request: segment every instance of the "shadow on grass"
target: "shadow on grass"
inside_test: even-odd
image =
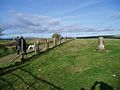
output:
[[[8,66],[1,68],[0,69],[0,76],[2,76],[15,70],[19,68],[19,67],[27,62],[31,62],[32,61],[39,56],[47,53],[58,46],[59,46],[71,41],[72,40],[68,41],[67,41],[60,44],[51,48],[48,48],[47,50],[39,52],[37,55],[33,55],[30,57],[26,59],[21,60],[20,62],[15,62],[13,65],[13,63]],[[34,53],[32,52],[34,51],[30,52],[28,53]]]
[[[36,76],[30,72],[26,70],[21,68],[20,70],[21,70],[27,73],[33,77],[36,79],[34,80],[42,81],[40,82],[45,83],[53,87],[58,90],[63,90],[63,89],[59,87],[48,81],[43,79]]]
[[[12,66],[14,68],[5,69],[0,71],[0,76],[2,76],[12,72],[18,69],[26,66],[30,64],[28,64],[19,66],[21,64],[17,63],[19,64],[16,64]],[[16,66],[18,67],[15,67]]]
[[[96,90],[96,86],[100,85],[99,86],[99,90],[114,90],[113,87],[101,81],[100,82],[96,81],[94,84],[94,86],[93,84],[90,90]],[[85,88],[81,88],[80,90],[85,90]]]
[[[26,85],[30,86],[26,88],[26,90],[29,89],[29,87],[32,87],[33,89],[38,90],[37,88],[33,86],[34,81],[32,84],[30,84],[24,80],[21,76],[17,75],[18,74],[11,73],[12,75],[18,78],[23,81]]]
[[[0,80],[6,83],[10,86],[11,86],[12,90],[16,90],[15,89],[11,83],[5,79],[1,78],[0,79]],[[0,86],[1,90],[2,88],[3,87],[3,88],[7,86],[3,86],[2,86],[1,88]]]
[[[27,59],[23,59],[23,60],[15,62],[16,63],[12,63],[8,66],[0,68],[0,76],[2,76],[13,71],[15,71],[15,70],[20,68],[21,67],[28,65],[29,64],[25,62],[30,62],[32,60]],[[35,55],[34,55],[30,58],[35,58]],[[25,65],[25,63],[26,63],[26,64]]]
[[[2,76],[15,70],[20,68],[19,67],[23,66],[25,63],[33,61],[34,59],[37,58],[37,56],[40,56],[40,55],[48,52],[54,48],[51,48],[47,50],[42,52],[39,52],[37,55],[33,55],[30,57],[26,59],[23,59],[23,60],[14,63],[14,64],[12,63],[12,64],[10,64],[10,65],[2,68],[0,68],[0,76]],[[55,47],[54,47],[55,48]],[[30,52],[31,53],[31,52]],[[26,66],[26,65],[25,66]]]
[[[29,87],[27,87],[28,90],[29,88],[30,87],[34,88],[36,90],[38,89],[32,86],[35,82],[34,82],[31,84],[27,83],[23,78],[16,74],[12,73],[14,71],[18,69],[19,69],[28,73],[29,74],[33,77],[36,79],[34,80],[38,80],[42,82],[43,83],[45,83],[59,90],[63,90],[63,89],[46,80],[40,78],[34,75],[30,72],[26,70],[22,69],[19,68],[21,68],[26,66],[30,64],[29,63],[25,64],[27,62],[34,61],[32,60],[38,57],[36,56],[39,56],[43,54],[47,53],[58,46],[62,45],[68,42],[70,41],[65,42],[59,45],[55,46],[51,48],[48,48],[47,50],[40,52],[36,55],[34,55],[26,59],[19,61],[21,62],[16,62],[13,64],[9,64],[11,65],[1,68],[0,69],[0,76],[3,76],[9,73],[10,73],[15,76],[22,80],[23,82],[29,86]],[[15,90],[12,84],[8,81],[2,78],[0,78],[0,80],[2,80],[4,82],[9,83],[7,84],[13,88],[13,90]],[[31,51],[30,53],[32,53]]]
[[[18,78],[24,83],[29,87],[26,87],[26,90],[29,90],[27,89],[32,88],[34,90],[40,90],[38,89],[34,86],[33,87],[34,83],[36,83],[37,80],[50,86],[58,90],[63,90],[63,89],[59,87],[48,81],[38,77],[30,72],[31,71],[28,71],[24,69],[23,70],[21,66],[19,69],[22,71],[25,71],[23,72],[27,73],[35,79],[36,80],[31,83],[27,83],[29,82],[25,81],[23,77],[17,74],[13,73],[10,73],[11,71],[9,69],[8,73],[6,70],[6,73],[4,74],[9,73],[12,75]],[[15,89],[12,84],[12,83],[5,79],[1,78],[0,79],[1,81],[6,83],[13,89],[11,90],[15,90]],[[7,86],[4,86],[6,85],[0,87],[1,89]],[[13,71],[17,69],[19,68],[14,68],[16,69],[12,70],[14,69],[11,70]],[[1,83],[1,85],[2,85],[2,84]]]

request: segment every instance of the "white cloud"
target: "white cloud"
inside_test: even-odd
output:
[[[51,27],[55,27],[61,24],[59,23],[61,22],[60,19],[52,18],[46,16],[31,14],[22,13],[16,12],[12,10],[11,12],[10,10],[11,17],[12,15],[12,20],[10,24],[6,25],[9,26],[9,29],[14,29],[18,30],[19,33],[19,30],[22,30],[23,34],[24,32],[27,33],[25,32],[32,33],[44,33],[49,31],[50,33],[49,29],[50,30]]]
[[[41,34],[49,34],[57,32],[60,33],[72,33],[70,34],[75,33],[75,34],[78,33],[83,33],[87,35],[87,33],[94,34],[102,32],[109,33],[109,32],[120,31],[120,29],[117,30],[113,28],[107,27],[97,28],[99,27],[93,28],[85,27],[75,24],[71,24],[69,25],[64,23],[63,25],[63,19],[55,18],[51,18],[47,16],[33,14],[23,13],[12,11],[10,11],[11,17],[12,17],[10,22],[4,24],[0,24],[1,25],[0,27],[4,27],[4,31],[2,30],[0,30],[0,33],[3,32],[3,34],[8,35],[26,34],[30,33]]]
[[[74,8],[63,14],[63,15],[67,15],[79,10],[86,7],[96,4],[100,3],[105,0],[88,0],[88,1],[84,3],[79,5],[79,6]]]
[[[50,19],[52,20],[48,20],[48,25],[53,26],[60,25],[60,20],[58,19]]]

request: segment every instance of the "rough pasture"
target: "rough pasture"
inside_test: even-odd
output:
[[[118,39],[105,39],[105,46],[107,50],[108,51],[103,51],[97,52],[96,49],[98,45],[97,44],[97,40],[95,39],[83,39],[79,40],[74,40],[64,44],[49,51],[36,56],[37,57],[30,58],[28,62],[21,64],[23,65],[13,67],[6,69],[10,72],[8,72],[0,77],[0,89],[3,90],[14,90],[12,89],[18,90],[22,90],[20,89],[27,90],[55,90],[59,89],[68,90],[80,90],[81,88],[85,88],[85,90],[90,90],[95,81],[101,81],[110,86],[115,90],[119,90],[120,88],[120,40]],[[100,90],[98,86],[96,86],[96,90]]]

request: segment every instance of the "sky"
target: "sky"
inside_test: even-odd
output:
[[[51,37],[53,33],[59,33],[64,37],[68,36],[73,37],[93,36],[100,35],[119,35],[120,33],[120,0],[0,0],[0,34],[4,35],[0,36],[2,38],[9,38],[19,36],[17,35],[28,37],[38,37],[42,38]]]

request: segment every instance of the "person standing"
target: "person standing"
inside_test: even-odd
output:
[[[16,45],[17,55],[19,55],[20,54],[21,46],[20,38],[21,37],[17,36],[16,41]]]

